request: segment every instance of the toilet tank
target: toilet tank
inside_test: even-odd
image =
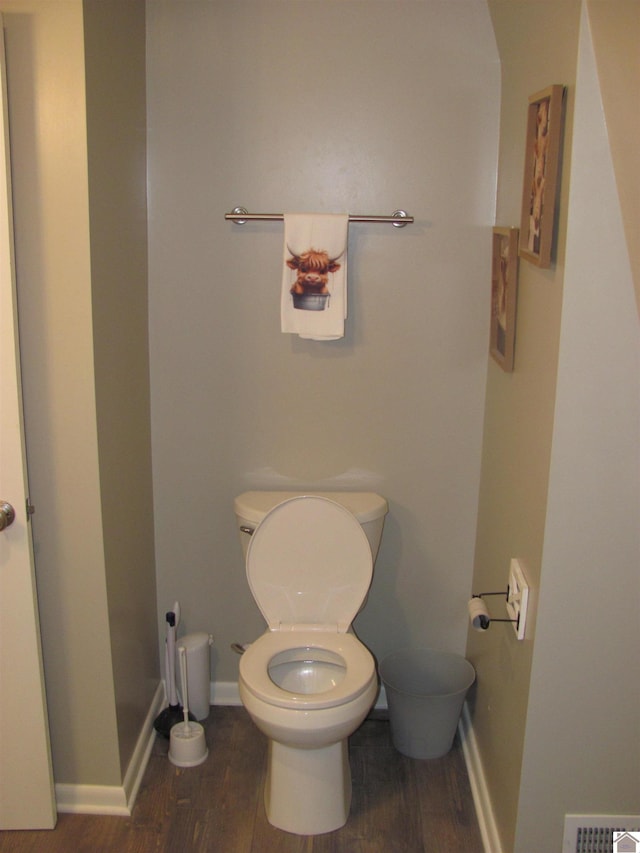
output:
[[[388,511],[387,501],[378,494],[371,492],[350,492],[306,491],[247,491],[235,498],[234,505],[240,539],[245,559],[251,533],[270,510],[287,499],[304,495],[326,497],[342,505],[353,514],[360,523],[367,537],[371,550],[373,562],[375,562],[380,544],[385,516]]]

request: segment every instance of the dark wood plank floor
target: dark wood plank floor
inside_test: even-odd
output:
[[[457,739],[451,752],[440,760],[418,761],[401,756],[391,745],[388,720],[369,718],[349,740],[354,795],[350,817],[344,828],[324,835],[309,837],[296,836],[273,828],[266,819],[262,795],[266,764],[266,739],[258,732],[242,707],[213,707],[205,727],[210,753],[206,762],[196,768],[178,769],[167,760],[168,740],[157,738],[131,818],[61,814],[53,832],[0,832],[0,853],[95,853],[100,850],[121,853],[201,853],[395,853],[482,853],[482,845],[461,749]]]

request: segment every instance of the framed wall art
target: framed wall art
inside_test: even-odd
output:
[[[518,229],[506,227],[493,227],[491,301],[490,354],[505,372],[512,372],[514,363],[515,337],[518,272]]]
[[[562,132],[564,85],[553,85],[529,98],[520,233],[519,253],[521,257],[542,268],[550,267],[554,228],[554,218]]]

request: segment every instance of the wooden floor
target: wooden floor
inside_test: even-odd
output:
[[[349,740],[354,798],[348,823],[340,830],[320,836],[300,837],[273,828],[266,819],[262,794],[266,763],[266,739],[257,730],[242,707],[213,707],[205,727],[210,756],[198,768],[178,769],[167,760],[168,740],[157,738],[131,818],[60,814],[56,829],[48,832],[0,832],[0,850],[15,853],[88,853],[111,851],[119,853],[190,853],[195,850],[228,853],[420,853],[482,853],[482,845],[462,753],[457,737],[451,752],[442,759],[419,761],[402,756],[391,745],[388,720],[369,718]]]

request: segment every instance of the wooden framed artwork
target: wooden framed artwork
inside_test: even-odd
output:
[[[504,371],[511,372],[514,364],[515,332],[518,274],[518,228],[493,227],[492,262],[490,348],[491,355]]]
[[[554,219],[562,129],[564,85],[553,85],[529,98],[526,138],[526,145],[519,246],[520,256],[541,268],[550,267],[554,228]]]

